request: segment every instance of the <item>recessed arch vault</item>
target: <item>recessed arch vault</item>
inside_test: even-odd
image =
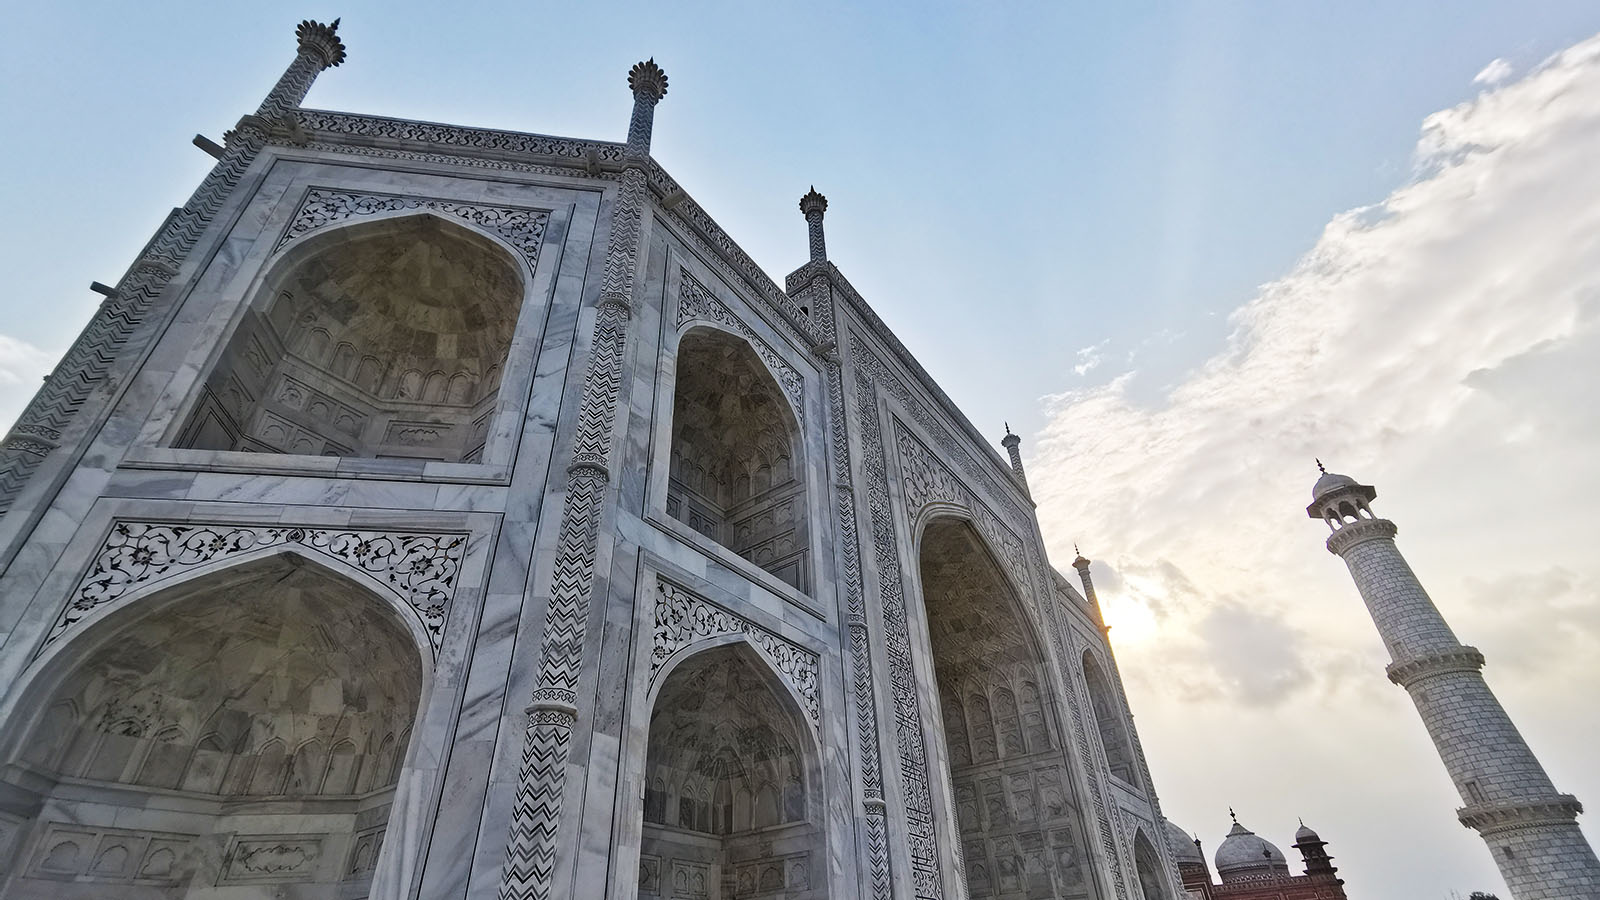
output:
[[[787,396],[751,344],[743,337],[709,326],[694,326],[680,335],[675,366],[667,505],[668,514],[795,587],[808,592],[810,575],[803,442],[797,418]]]
[[[1139,785],[1137,759],[1117,701],[1113,686],[1091,649],[1085,649],[1082,658],[1082,669],[1090,700],[1091,710],[1111,773],[1116,777],[1132,785]]]
[[[525,266],[498,241],[431,213],[422,212],[328,227],[292,245],[272,265],[203,385],[196,406],[175,440],[177,447],[353,457],[395,457],[468,462],[481,460],[526,286]]]
[[[826,872],[820,780],[820,754],[807,716],[768,660],[747,641],[731,635],[710,640],[664,668],[653,692],[645,753],[639,890],[641,898],[696,895],[713,900],[773,895],[792,898],[825,898]]]

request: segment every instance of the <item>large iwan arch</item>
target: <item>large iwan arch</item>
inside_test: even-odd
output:
[[[949,516],[932,519],[923,530],[919,554],[921,586],[941,714],[956,828],[970,897],[1010,896],[1084,896],[1091,886],[1080,817],[1066,764],[1063,734],[1044,654],[1005,574],[976,531],[965,521]]]
[[[524,272],[507,250],[480,234],[431,214],[420,213],[346,225],[309,238],[289,252],[264,279],[205,382],[199,400],[174,441],[178,447],[344,457],[395,457],[456,462],[481,461],[524,294]]]
[[[187,897],[231,886],[283,880],[287,872],[316,896],[365,896],[380,861],[397,787],[429,677],[430,655],[390,603],[329,569],[298,555],[284,554],[231,566],[147,595],[72,636],[35,678],[12,732],[4,735],[6,812],[22,817],[22,838],[31,849],[8,897]]]

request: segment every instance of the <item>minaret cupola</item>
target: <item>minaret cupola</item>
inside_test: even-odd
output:
[[[1309,517],[1323,520],[1329,524],[1331,530],[1336,531],[1349,524],[1363,520],[1376,518],[1370,507],[1370,502],[1376,497],[1376,490],[1371,486],[1359,484],[1349,476],[1328,472],[1318,459],[1317,466],[1322,475],[1314,484],[1312,502],[1306,509]]]

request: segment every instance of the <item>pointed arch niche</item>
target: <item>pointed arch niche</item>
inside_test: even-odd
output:
[[[688,330],[680,340],[676,362],[667,513],[803,592],[809,592],[809,537],[800,431],[788,399],[751,345],[744,339],[716,329],[699,327]]]
[[[1084,679],[1088,690],[1092,712],[1111,773],[1128,784],[1138,786],[1136,759],[1128,733],[1121,716],[1112,686],[1091,650],[1085,649],[1082,661]]]
[[[457,462],[481,462],[524,292],[523,273],[512,255],[488,238],[431,214],[421,213],[347,225],[314,236],[287,254],[261,286],[205,382],[198,403],[175,440],[175,447],[348,457],[394,457]]]
[[[950,783],[969,896],[976,898],[1006,896],[1088,897],[1091,887],[1085,865],[1082,819],[1071,790],[1053,692],[1043,657],[1011,587],[992,554],[969,524],[956,518],[936,518],[925,527],[920,546],[921,585],[948,758]]]
[[[738,898],[825,899],[827,867],[816,782],[820,771],[808,722],[759,654],[741,642],[703,650],[680,663],[663,681],[650,716],[646,760],[639,891],[641,898],[690,897],[723,900]]]
[[[1134,857],[1141,893],[1141,900],[1171,900],[1164,885],[1168,884],[1171,880],[1162,877],[1162,867],[1159,855],[1141,827],[1136,833],[1134,844]]]
[[[33,848],[16,865],[18,885],[34,882],[38,896],[209,896],[219,886],[292,882],[308,896],[365,896],[376,865],[423,690],[426,652],[385,601],[315,563],[288,554],[239,565],[151,595],[74,639],[40,683],[35,719],[5,743],[14,749],[0,775],[0,805],[32,833],[14,846]]]

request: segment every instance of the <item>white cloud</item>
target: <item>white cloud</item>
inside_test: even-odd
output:
[[[1473,79],[1473,83],[1492,86],[1497,85],[1507,79],[1512,73],[1512,68],[1509,62],[1502,58],[1496,58],[1486,65]]]
[[[1095,369],[1103,362],[1104,352],[1109,343],[1109,338],[1090,346],[1079,349],[1076,353],[1077,362],[1073,367],[1073,371],[1080,377]]]
[[[1167,811],[1186,828],[1220,832],[1216,809],[1243,802],[1288,823],[1310,804],[1355,893],[1377,900],[1497,888],[1488,854],[1449,815],[1457,801],[1404,694],[1384,681],[1382,647],[1343,567],[1320,547],[1326,527],[1304,517],[1315,457],[1380,488],[1377,511],[1399,522],[1401,546],[1464,640],[1507,662],[1488,676],[1564,790],[1600,798],[1600,778],[1588,764],[1557,768],[1550,760],[1593,758],[1579,735],[1600,726],[1600,713],[1568,692],[1570,684],[1600,684],[1600,566],[1590,529],[1600,470],[1593,460],[1600,413],[1600,202],[1600,37],[1576,45],[1515,82],[1499,59],[1475,79],[1490,87],[1471,101],[1427,117],[1418,140],[1413,180],[1376,205],[1336,215],[1294,269],[1233,312],[1227,345],[1151,407],[1129,395],[1131,375],[1047,398],[1050,421],[1029,465],[1043,526],[1055,559],[1071,559],[1069,535],[1105,557],[1121,576],[1103,592],[1109,619],[1155,623],[1112,632]],[[1315,778],[1265,776],[1314,757],[1322,761]],[[1214,743],[1194,736],[1219,729],[1235,739]]]

